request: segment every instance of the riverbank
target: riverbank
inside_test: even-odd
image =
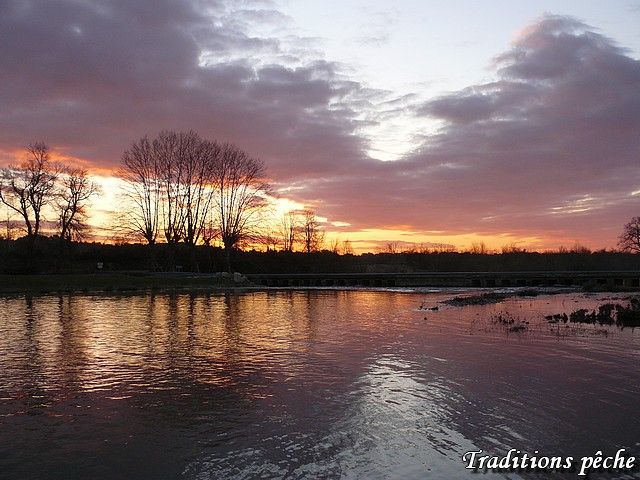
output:
[[[192,290],[205,291],[226,290],[249,285],[246,278],[238,274],[232,275],[221,273],[204,275],[188,274],[164,274],[140,272],[123,273],[68,274],[0,275],[0,295],[28,294],[75,293],[106,292],[111,293],[120,293],[150,290],[156,291],[175,290]]]
[[[247,277],[238,273],[230,274],[223,272],[205,274],[185,273],[154,273],[142,271],[106,272],[84,274],[56,274],[0,275],[0,296],[20,294],[85,293],[120,293],[152,291],[219,291],[232,290],[237,288],[267,290],[280,288],[297,289],[316,288],[316,285],[288,285],[284,287],[266,285],[255,282],[251,275]],[[514,292],[506,292],[501,288],[494,285],[478,287],[483,293],[476,295],[451,299],[452,304],[459,306],[473,304],[496,303],[513,296],[534,296],[541,292],[548,293],[557,293],[580,290],[590,292],[638,292],[640,288],[617,285],[588,283],[580,286],[569,286],[552,288],[534,287],[514,288]],[[338,282],[331,285],[321,287],[325,288],[349,289],[345,282]],[[350,286],[357,289],[379,287],[372,282],[365,283]],[[417,284],[412,288],[420,288]]]

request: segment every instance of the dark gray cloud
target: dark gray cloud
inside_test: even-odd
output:
[[[86,1],[5,0],[0,21],[0,104],[0,143],[8,151],[39,138],[106,167],[116,165],[123,150],[134,140],[146,134],[153,135],[162,129],[193,129],[210,138],[233,141],[255,155],[265,157],[275,174],[282,177],[304,172],[307,167],[326,170],[343,157],[358,158],[362,140],[353,135],[356,124],[345,98],[367,95],[361,84],[341,78],[336,65],[318,58],[300,58],[294,48],[290,53],[276,38],[259,38],[250,34],[248,27],[251,22],[285,23],[287,18],[257,2],[243,2],[242,8],[235,10],[233,2],[168,0]]]

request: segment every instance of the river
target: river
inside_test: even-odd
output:
[[[461,292],[284,290],[239,293],[107,295],[16,296],[0,299],[0,477],[12,479],[277,479],[578,478],[581,461],[617,454],[636,459],[633,468],[592,473],[590,478],[639,478],[640,436],[640,332],[619,327],[549,323],[543,316],[597,306],[605,301],[625,302],[624,295],[572,293],[511,298],[501,303],[458,307],[440,302]],[[526,454],[541,461],[537,468],[488,468],[480,473],[469,469],[470,453],[503,459],[512,448],[511,458]],[[573,461],[570,468],[545,467],[550,458]]]

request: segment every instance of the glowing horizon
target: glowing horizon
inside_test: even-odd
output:
[[[474,245],[486,248],[489,253],[499,253],[503,247],[512,246],[531,252],[557,251],[562,248],[585,247],[593,251],[615,248],[615,245],[594,246],[572,236],[546,238],[542,235],[526,236],[506,232],[492,235],[480,233],[458,233],[434,230],[418,231],[409,227],[393,226],[358,229],[346,222],[334,221],[326,217],[320,217],[321,226],[326,235],[325,248],[329,248],[335,242],[341,243],[348,241],[356,254],[386,252],[390,247],[398,252],[425,249],[437,250],[451,247],[453,251],[463,252],[472,249]],[[111,214],[118,210],[118,196],[121,186],[121,180],[114,174],[115,170],[99,169],[96,175],[89,165],[90,177],[100,185],[101,191],[90,203],[89,224],[97,241],[113,242],[111,227],[112,219]],[[282,215],[289,210],[301,210],[308,208],[315,209],[315,205],[301,203],[284,195],[273,199],[273,215],[271,227],[276,227]],[[86,163],[63,153],[64,148],[57,147],[52,150],[52,161],[65,165],[87,168]],[[583,206],[578,208],[570,207],[553,207],[548,215],[580,213],[590,210]],[[5,163],[18,164],[25,159],[25,150],[16,150],[9,155],[10,162],[5,152]],[[584,205],[594,199],[587,197],[576,201],[578,205]],[[633,197],[638,192],[630,192]]]

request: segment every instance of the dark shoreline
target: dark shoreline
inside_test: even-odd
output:
[[[220,274],[203,275],[189,274],[165,274],[139,273],[134,273],[59,274],[5,275],[0,275],[0,296],[18,295],[22,294],[43,295],[61,293],[97,293],[114,294],[141,293],[147,291],[226,291],[248,286],[246,279],[237,282],[232,275]]]
[[[87,274],[56,274],[0,275],[0,297],[18,295],[80,294],[124,294],[154,292],[209,292],[283,290],[310,290],[318,287],[291,286],[287,287],[270,287],[253,283],[240,274],[231,275],[224,273],[209,274],[175,273],[125,272],[120,273],[104,272]],[[524,297],[542,294],[564,293],[580,291],[585,292],[638,292],[640,289],[601,285],[595,286],[581,287],[577,286],[560,288],[556,291],[543,287],[524,288],[513,292],[501,292],[499,287],[476,289],[484,293],[457,297],[451,304],[460,306],[479,303],[495,303],[510,297]],[[376,290],[376,287],[356,286],[352,290]],[[333,287],[341,291],[350,287]],[[437,289],[448,289],[444,286]],[[321,287],[328,289],[332,287]]]

